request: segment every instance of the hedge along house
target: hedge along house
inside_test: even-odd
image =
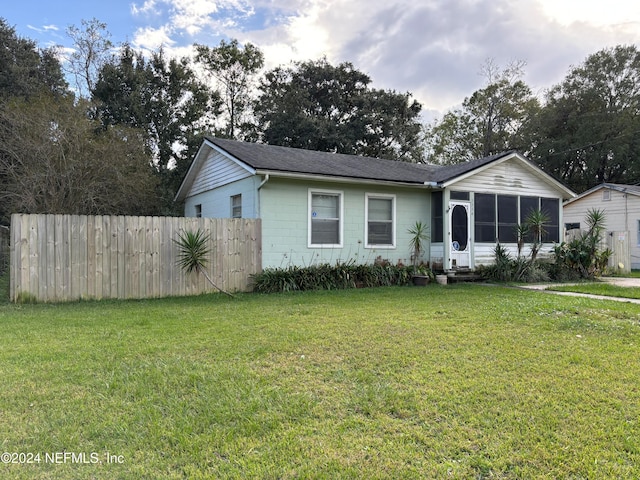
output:
[[[532,209],[541,208],[550,218],[544,242],[549,246],[560,239],[562,220],[562,201],[576,195],[515,151],[450,166],[436,166],[306,150],[206,137],[182,183],[175,200],[185,202],[185,216],[256,218],[262,219],[262,248],[263,268],[272,267],[304,266],[320,263],[351,262],[365,264],[380,259],[411,264],[408,230],[419,220],[430,226],[429,246],[421,260],[437,271],[473,270],[478,265],[492,263],[495,244],[499,241],[516,253],[516,227]]]

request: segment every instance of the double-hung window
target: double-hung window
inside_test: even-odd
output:
[[[391,195],[386,195],[366,194],[366,222],[366,247],[372,247],[391,248],[395,246],[395,197]]]
[[[342,247],[342,226],[343,196],[342,192],[334,191],[327,191],[309,190],[309,247]]]
[[[231,217],[234,218],[242,218],[242,196],[243,195],[239,194],[238,195],[234,195],[230,197],[231,203]]]

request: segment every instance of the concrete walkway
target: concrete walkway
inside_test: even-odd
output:
[[[538,284],[524,285],[518,288],[521,288],[531,290],[536,290],[548,293],[559,295],[589,298],[616,301],[630,303],[640,304],[640,299],[636,299],[599,295],[571,292],[565,292],[548,290],[548,288],[556,285],[560,286],[565,285],[565,286],[573,284],[546,284]],[[640,278],[603,277],[599,280],[614,285],[624,287],[640,288]]]

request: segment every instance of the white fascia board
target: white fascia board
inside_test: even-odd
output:
[[[323,175],[309,174],[294,172],[288,172],[269,170],[263,170],[259,169],[254,172],[258,175],[268,175],[272,178],[282,178],[304,180],[338,183],[364,184],[371,185],[385,185],[409,187],[425,189],[426,188],[430,189],[430,187],[421,183],[415,183],[369,179],[365,179],[346,177],[329,176]]]

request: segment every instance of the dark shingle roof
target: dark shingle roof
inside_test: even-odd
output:
[[[576,195],[522,156],[511,151],[454,165],[446,166],[419,164],[353,155],[328,153],[302,149],[255,143],[250,143],[207,136],[205,141],[245,164],[260,174],[306,175],[319,177],[351,179],[361,181],[401,183],[434,187],[443,186],[447,183],[507,156],[516,155],[519,159],[528,163],[559,190],[568,198]],[[176,196],[177,201],[184,199],[198,171],[197,164],[193,163],[188,171]]]
[[[282,172],[361,179],[422,184],[431,181],[434,171],[441,167],[344,154],[331,153],[254,143],[248,143],[211,137],[207,137],[207,140],[256,170],[276,172]]]

